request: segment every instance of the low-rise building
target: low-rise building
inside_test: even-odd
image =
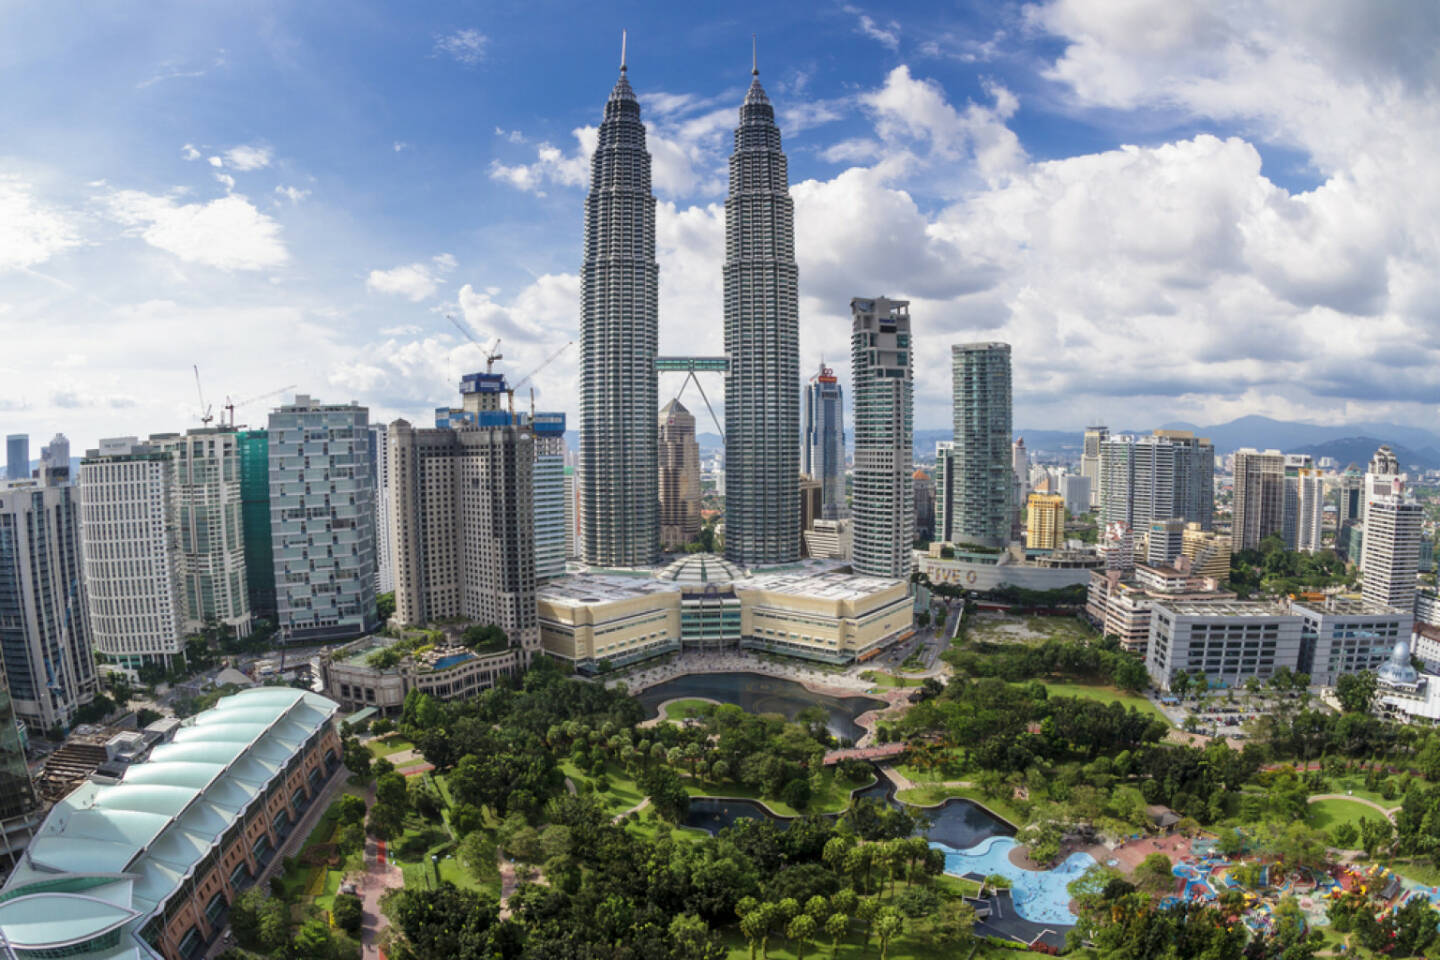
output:
[[[1318,602],[1292,601],[1290,610],[1303,618],[1302,646],[1299,670],[1310,675],[1313,684],[1332,687],[1340,675],[1376,670],[1386,663],[1399,639],[1409,640],[1414,626],[1414,615],[1408,611],[1352,597],[1332,596]]]
[[[1123,649],[1141,658],[1145,657],[1149,638],[1151,617],[1155,604],[1166,600],[1202,602],[1234,600],[1235,592],[1221,590],[1217,580],[1180,567],[1152,566],[1140,564],[1128,575],[1118,570],[1096,570],[1091,572],[1087,596],[1086,615],[1103,635],[1116,637]],[[1188,561],[1181,557],[1180,564],[1188,567]]]
[[[1187,524],[1182,535],[1181,553],[1192,561],[1192,569],[1197,573],[1223,582],[1229,578],[1231,563],[1231,540],[1229,535],[1204,530],[1199,523],[1193,522]]]
[[[844,561],[849,561],[852,554],[852,545],[851,522],[848,518],[828,520],[816,520],[812,528],[803,532],[807,556],[814,558]]]
[[[1212,685],[1235,686],[1251,676],[1267,678],[1282,668],[1298,669],[1304,619],[1281,604],[1264,602],[1169,600],[1157,602],[1153,609],[1145,663],[1154,686],[1169,691],[1172,679],[1182,671],[1192,676],[1203,675]]]
[[[51,809],[0,892],[0,941],[18,956],[188,959],[201,956],[225,927],[229,906],[250,886],[321,792],[340,762],[340,742],[334,721],[338,705],[317,694],[286,687],[266,687],[223,698],[214,707],[183,722],[171,741],[154,747],[148,759],[128,765],[121,779],[87,780]]]
[[[1091,549],[1060,549],[1048,552],[1028,553],[1016,542],[1006,548],[991,550],[968,548],[937,542],[930,545],[927,551],[916,551],[914,555],[917,568],[933,583],[947,583],[976,591],[987,591],[1009,586],[1041,591],[1088,584],[1091,571],[1104,568],[1105,560]]]
[[[528,663],[528,652],[514,642],[506,650],[490,653],[477,652],[456,643],[441,644],[430,649],[389,657],[376,657],[397,643],[395,638],[373,636],[356,640],[319,657],[320,677],[326,695],[337,701],[349,712],[370,707],[387,716],[398,716],[408,693],[414,688],[441,701],[471,696],[493,685],[500,677],[514,675]]]
[[[749,648],[839,664],[864,659],[913,632],[913,612],[907,582],[840,573],[822,564],[808,564],[789,570],[749,575],[713,554],[684,556],[651,577],[587,573],[570,576],[543,586],[538,592],[541,643],[545,652],[589,674],[684,649]]]

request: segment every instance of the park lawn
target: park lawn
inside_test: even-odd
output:
[[[1047,681],[1043,681],[1050,696],[1056,696],[1095,699],[1103,703],[1117,702],[1164,721],[1168,726],[1174,726],[1167,716],[1151,701],[1142,695],[1126,692],[1110,685]]]
[[[1365,779],[1363,774],[1349,774],[1341,776],[1327,778],[1328,787],[1320,792],[1352,795],[1357,798],[1370,800],[1388,808],[1402,804],[1402,798],[1386,799],[1380,791],[1365,789]]]
[[[781,801],[765,797],[760,788],[731,781],[717,784],[682,776],[682,782],[687,792],[692,796],[714,796],[758,800],[780,816],[797,816],[820,813],[838,813],[849,807],[851,791],[874,784],[875,778],[870,776],[857,781],[837,780],[833,771],[826,771],[822,776],[825,787],[813,797],[805,810],[801,811]]]
[[[1440,886],[1440,866],[1426,863],[1387,861],[1383,865],[1401,876],[1414,882],[1430,886]]]
[[[971,787],[961,787],[930,785],[897,792],[896,797],[902,802],[917,806],[934,806],[952,798],[968,799],[985,807],[1018,827],[1027,822],[1027,817],[1010,801],[994,799],[983,796],[979,789]]]
[[[640,803],[646,796],[635,781],[627,775],[617,764],[607,764],[605,769],[610,788],[603,792],[592,790],[592,795],[599,799],[607,811],[612,817],[628,811]],[[567,759],[560,762],[559,766],[562,771],[576,786],[583,793],[585,784],[593,787],[594,779],[581,771],[571,760]]]
[[[894,764],[894,769],[904,777],[918,784],[934,783],[967,779],[967,775],[963,773],[946,772],[946,767],[951,765],[944,762],[938,763],[932,767],[921,768],[908,762]],[[957,758],[960,752],[957,747],[952,753]]]
[[[1343,823],[1351,823],[1358,827],[1361,820],[1370,819],[1378,821],[1384,819],[1380,813],[1367,805],[1349,799],[1327,799],[1308,804],[1307,816],[1311,826],[1322,829],[1331,829]]]
[[[716,701],[702,698],[683,698],[667,704],[665,708],[665,720],[680,721],[690,717],[693,713],[698,716],[702,708],[715,705]]]
[[[873,670],[863,672],[862,678],[873,684],[875,688],[881,689],[902,688],[918,686],[923,682],[922,678],[900,676],[895,674]]]
[[[414,749],[414,744],[397,733],[393,733],[381,738],[370,740],[366,745],[376,758],[388,757],[392,754],[406,750]]]

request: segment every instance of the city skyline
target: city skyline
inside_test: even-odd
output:
[[[738,8],[729,22],[690,23],[691,13],[579,8],[539,41],[520,14],[440,10],[396,24],[378,11],[364,24],[277,5],[263,27],[220,11],[177,10],[163,31],[143,17],[71,27],[43,11],[16,11],[8,79],[21,94],[3,109],[12,138],[0,190],[10,226],[0,243],[1,326],[26,345],[0,397],[7,432],[71,435],[79,450],[147,425],[199,426],[191,364],[198,361],[211,407],[298,382],[296,390],[366,403],[381,420],[412,416],[448,398],[449,385],[483,361],[442,318],[449,309],[486,343],[503,336],[504,369],[518,379],[576,332],[577,248],[573,225],[594,125],[594,89],[614,75],[620,27],[632,26],[631,58],[647,79],[636,85],[655,149],[661,352],[719,352],[725,143],[757,28],[760,64],[792,152],[803,368],[814,367],[848,321],[844,307],[857,286],[913,299],[931,342],[999,339],[1016,344],[1016,424],[1078,427],[1147,409],[1153,421],[1219,422],[1250,411],[1288,419],[1426,421],[1435,373],[1422,321],[1437,244],[1427,175],[1405,164],[1434,133],[1416,55],[1372,56],[1358,5],[1336,13],[1346,31],[1259,5],[1253,23],[1226,22],[1198,9],[1164,14],[1204,47],[1175,57],[1171,35],[1071,0],[940,19],[919,5],[798,12]],[[944,426],[948,382],[940,356],[916,359],[916,429]],[[535,378],[541,404],[573,415],[574,353]],[[889,244],[835,220],[837,213],[884,217],[894,233]],[[1303,324],[1365,323],[1368,337],[1302,338]],[[336,110],[336,83],[359,93],[375,111]],[[1283,65],[1306,98],[1260,87]],[[87,64],[73,77],[42,71],[41,62]],[[140,42],[90,49],[107,29]],[[1219,64],[1201,94],[1190,82],[1206,62]],[[1435,23],[1403,24],[1423,49]],[[98,85],[117,92],[102,108],[82,95]],[[457,94],[469,113],[463,132],[453,121]],[[266,106],[282,97],[293,109],[276,118]],[[1396,183],[1415,196],[1389,203]],[[259,426],[263,407],[238,415]]]

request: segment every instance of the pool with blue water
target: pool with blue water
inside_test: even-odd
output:
[[[434,665],[434,669],[441,670],[469,660],[474,658],[473,654],[467,652],[465,653],[453,654],[437,659]]]
[[[1069,909],[1070,895],[1066,887],[1097,863],[1093,857],[1083,852],[1073,853],[1055,868],[1043,871],[1028,870],[1011,863],[1010,852],[1018,845],[1011,837],[992,837],[968,849],[958,850],[932,840],[930,845],[945,852],[945,873],[960,876],[972,873],[981,875],[1000,874],[1011,881],[1013,902],[1018,913],[1024,918],[1036,923],[1073,925],[1076,919]]]

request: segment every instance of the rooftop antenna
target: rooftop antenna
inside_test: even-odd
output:
[[[626,55],[627,37],[627,31],[622,28],[622,53],[620,69],[622,73],[627,71]]]
[[[752,76],[758,76],[758,44],[756,34],[752,32]]]

